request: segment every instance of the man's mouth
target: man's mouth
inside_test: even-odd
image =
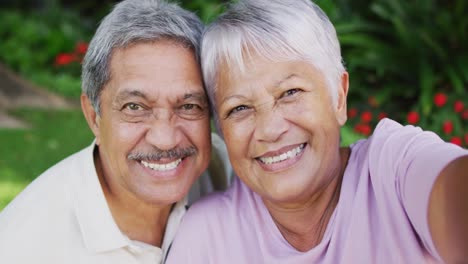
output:
[[[275,156],[265,157],[259,157],[258,160],[259,160],[263,163],[268,165],[271,164],[277,163],[290,159],[297,156],[298,155],[303,151],[306,145],[305,142],[297,147],[281,154]]]
[[[160,163],[152,162],[141,160],[141,164],[145,167],[156,171],[168,171],[176,169],[182,161],[182,158],[180,158],[176,160],[168,163]]]

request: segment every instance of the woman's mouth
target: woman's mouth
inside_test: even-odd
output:
[[[272,156],[265,156],[257,158],[258,160],[264,164],[268,165],[281,162],[295,157],[301,153],[304,149],[306,145],[305,142],[297,147],[285,152],[278,155]]]

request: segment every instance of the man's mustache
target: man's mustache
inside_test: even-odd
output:
[[[152,152],[142,152],[136,151],[129,154],[127,158],[133,160],[150,160],[157,161],[161,159],[175,159],[184,158],[193,155],[194,155],[198,152],[194,146],[189,146],[191,147],[183,148],[176,148],[168,150],[161,150],[155,147],[150,151]]]

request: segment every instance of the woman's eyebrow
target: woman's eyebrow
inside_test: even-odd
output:
[[[296,77],[298,76],[294,73],[293,73],[288,76],[280,80],[276,83],[274,87],[278,87],[280,86],[287,81]]]

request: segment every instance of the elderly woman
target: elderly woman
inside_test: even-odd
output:
[[[204,35],[201,58],[206,86],[213,107],[217,125],[225,140],[232,165],[238,175],[228,192],[216,194],[194,205],[184,219],[170,253],[168,263],[393,263],[461,262],[468,261],[468,151],[441,140],[436,134],[411,126],[403,126],[387,118],[378,124],[372,137],[357,142],[349,147],[340,147],[340,127],[346,123],[346,99],[348,91],[348,75],[343,65],[335,29],[324,13],[314,4],[307,0],[242,0],[234,4],[209,27]]]

